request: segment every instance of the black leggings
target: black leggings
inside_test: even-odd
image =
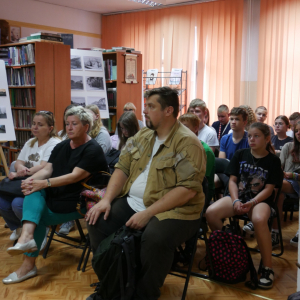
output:
[[[199,229],[200,223],[200,219],[190,221],[190,220],[167,219],[160,221],[154,216],[146,226],[141,241],[141,260],[142,266],[141,275],[136,288],[136,293],[134,299],[153,300],[158,299],[160,295],[160,287],[162,287],[165,279],[172,266],[174,254],[176,247],[192,237]],[[88,225],[89,234],[93,251],[95,251],[102,240],[117,230],[126,223],[135,212],[128,204],[126,197],[115,199],[112,203],[111,210],[107,220],[103,220],[104,214],[101,214],[95,225]]]

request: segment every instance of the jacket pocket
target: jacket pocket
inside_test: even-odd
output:
[[[169,158],[169,159],[162,161],[160,161],[156,167],[157,171],[157,182],[159,189],[170,188],[176,186],[177,179],[175,170],[176,164],[176,159],[174,158]]]
[[[131,155],[131,159],[130,170],[130,174],[132,174],[132,172],[134,169],[136,165],[139,161],[141,157],[139,150],[137,147],[135,147],[130,151]]]

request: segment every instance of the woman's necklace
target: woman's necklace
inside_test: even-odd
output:
[[[256,168],[258,164],[261,159],[262,158],[258,158],[258,159],[253,156],[252,151],[251,153],[253,164]],[[254,157],[257,161],[255,163],[254,159]]]

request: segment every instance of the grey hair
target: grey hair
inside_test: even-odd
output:
[[[65,122],[69,116],[73,116],[73,115],[78,117],[83,125],[84,127],[87,123],[89,126],[87,134],[92,128],[93,124],[93,117],[91,113],[88,109],[86,109],[81,106],[75,106],[66,111],[65,116]]]

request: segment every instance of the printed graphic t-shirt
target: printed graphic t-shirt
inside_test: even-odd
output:
[[[232,158],[230,162],[226,171],[229,175],[233,175],[237,177],[238,192],[239,198],[244,204],[253,198],[265,188],[266,184],[272,184],[278,186],[282,184],[283,176],[280,159],[275,155],[271,153],[264,157],[257,160],[251,153],[251,149],[241,149],[236,152]],[[269,198],[265,199],[264,202],[271,204],[274,198],[273,193]]]

